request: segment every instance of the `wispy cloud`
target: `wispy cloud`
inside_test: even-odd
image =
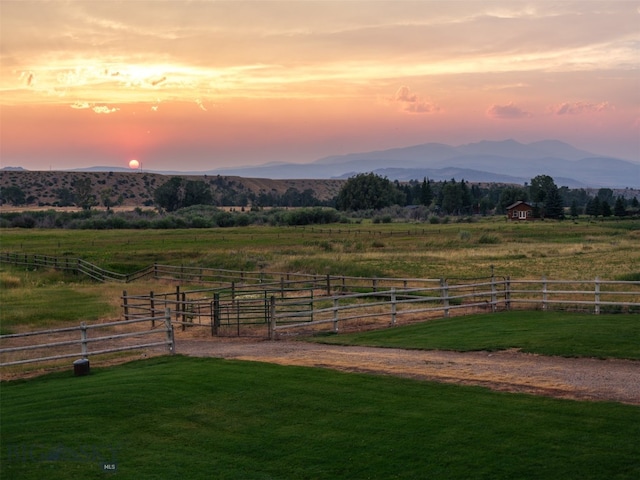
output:
[[[551,108],[552,112],[558,115],[574,115],[588,113],[598,113],[615,108],[609,102],[593,103],[579,101],[581,102],[564,102]]]
[[[487,116],[491,118],[504,119],[518,119],[529,118],[533,116],[531,113],[524,110],[516,105],[512,102],[505,105],[499,105],[495,104],[489,107],[486,112]]]
[[[77,101],[79,102],[74,102],[71,106],[72,109],[86,109],[91,108],[91,105],[87,102],[83,102]]]
[[[90,109],[98,114],[108,114],[113,113],[119,111],[119,108],[115,107],[109,107],[105,105],[94,105],[88,102],[77,101],[70,105],[72,109]]]

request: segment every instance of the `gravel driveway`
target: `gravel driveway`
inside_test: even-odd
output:
[[[384,348],[325,345],[293,340],[280,340],[276,341],[214,338],[209,340],[177,339],[177,353],[192,356],[224,358],[292,365],[328,368],[345,371],[389,375],[459,384],[478,385],[501,391],[520,392],[553,397],[601,401],[612,401],[640,405],[640,362],[631,360],[551,357],[523,353],[513,350],[494,352],[475,352],[425,351]]]

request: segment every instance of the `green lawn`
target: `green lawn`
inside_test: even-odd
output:
[[[416,349],[437,349],[463,351],[486,350],[502,350],[512,348],[519,348],[526,352],[548,355],[640,359],[640,315],[601,315],[530,311],[511,311],[500,313],[475,315],[434,320],[418,324],[367,332],[316,337],[311,340],[327,343],[361,345]]]
[[[145,360],[106,369],[94,369],[87,377],[73,377],[70,371],[18,382],[2,383],[1,476],[8,479],[246,479],[328,479],[401,478],[494,479],[498,478],[557,479],[640,479],[640,408],[620,404],[570,401],[488,391],[478,387],[465,387],[362,374],[347,374],[329,370],[176,356]],[[116,463],[118,469],[110,475],[102,471],[102,463]]]

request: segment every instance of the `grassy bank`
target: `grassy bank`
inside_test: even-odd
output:
[[[117,464],[113,478],[218,479],[448,478],[633,479],[640,477],[640,448],[635,440],[640,436],[640,408],[615,404],[567,401],[493,392],[483,389],[297,367],[286,367],[255,363],[176,357],[166,357],[97,370],[87,377],[74,377],[68,372],[2,385],[2,478],[28,479],[106,478],[101,464]]]

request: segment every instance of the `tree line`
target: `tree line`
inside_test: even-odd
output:
[[[594,217],[623,216],[639,213],[638,198],[629,199],[615,195],[612,189],[601,187],[594,196],[584,189],[571,189],[557,186],[553,178],[547,175],[538,175],[523,185],[485,184],[470,184],[464,180],[434,181],[427,178],[405,182],[393,181],[373,173],[360,173],[346,180],[336,196],[329,200],[318,200],[311,188],[301,191],[291,187],[283,194],[273,191],[251,192],[236,181],[219,176],[203,180],[196,180],[176,176],[154,189],[153,197],[144,206],[154,207],[160,212],[170,213],[198,205],[220,206],[233,204],[243,212],[247,210],[255,211],[267,207],[331,207],[340,212],[373,212],[395,206],[413,208],[416,213],[415,219],[425,219],[430,216],[458,216],[504,214],[508,206],[520,200],[532,203],[535,217],[561,219],[567,216],[588,215]],[[76,205],[86,211],[100,204],[109,209],[121,202],[108,191],[95,191],[89,177],[74,181],[71,189],[65,188],[59,191],[59,206]],[[23,205],[28,201],[19,187],[13,185],[0,189],[0,204]]]
[[[561,219],[566,216],[565,207],[569,208],[568,214],[574,218],[584,213],[593,217],[614,215],[621,217],[638,211],[638,198],[626,199],[621,196],[614,197],[613,189],[600,188],[595,196],[590,195],[585,189],[570,189],[566,187],[558,187],[552,177],[545,175],[539,175],[523,186],[492,184],[484,186],[476,184],[469,185],[465,180],[457,181],[453,178],[449,181],[433,182],[426,178],[420,182],[415,180],[405,183],[390,180],[371,173],[362,173],[350,178],[339,192],[335,205],[337,209],[346,211],[375,210],[394,205],[405,206],[425,206],[431,213],[450,215],[501,214],[506,212],[507,207],[519,201],[532,203],[535,217]]]

